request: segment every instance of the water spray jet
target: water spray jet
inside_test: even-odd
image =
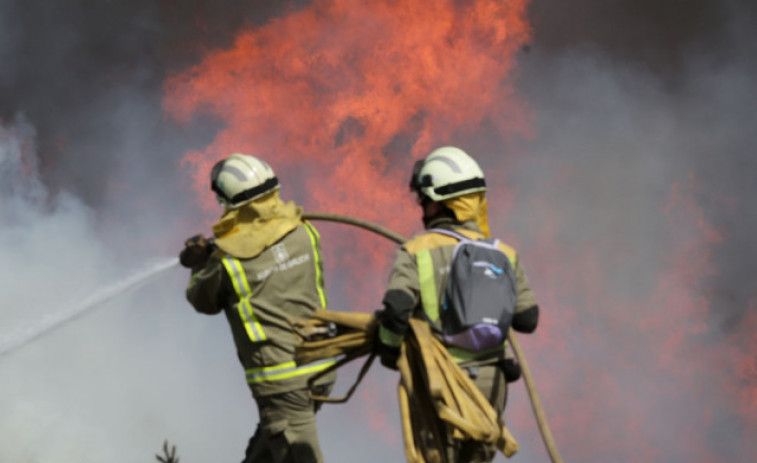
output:
[[[114,283],[102,288],[77,304],[73,304],[61,311],[44,316],[40,322],[12,333],[0,342],[0,357],[12,352],[24,346],[57,328],[62,326],[89,311],[116,297],[135,289],[166,271],[178,266],[178,258],[172,258],[157,263],[136,273],[122,281]]]

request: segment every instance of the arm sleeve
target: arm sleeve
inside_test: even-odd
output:
[[[414,257],[403,248],[400,248],[391,271],[388,287],[383,299],[384,311],[382,317],[379,334],[383,343],[390,345],[399,345],[409,326],[408,321],[419,301],[419,287],[417,267]]]
[[[529,333],[533,332],[538,324],[539,310],[534,294],[530,287],[529,281],[519,259],[517,259],[514,270],[518,292],[514,317],[512,323],[513,329],[520,332]]]
[[[193,271],[186,292],[186,298],[190,302],[197,312],[208,314],[218,314],[223,308],[220,302],[220,297],[221,290],[226,273],[219,256],[213,255],[208,260],[205,266],[199,270]]]

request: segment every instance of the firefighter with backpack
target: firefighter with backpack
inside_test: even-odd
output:
[[[427,321],[455,359],[489,400],[502,419],[507,396],[507,383],[517,380],[522,373],[507,345],[506,336],[509,327],[524,333],[532,333],[537,326],[539,309],[523,268],[514,249],[489,237],[484,175],[475,160],[459,148],[449,146],[436,149],[415,164],[409,188],[417,194],[425,230],[408,241],[398,251],[383,300],[384,309],[379,312],[377,349],[384,367],[395,368],[400,352],[399,347],[409,327],[409,318],[414,317]],[[497,448],[477,441],[448,439],[445,461],[488,462],[493,460]]]

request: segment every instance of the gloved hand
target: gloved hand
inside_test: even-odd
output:
[[[507,358],[499,361],[499,366],[502,370],[506,379],[507,383],[515,382],[521,377],[522,371],[520,365],[513,359]]]
[[[385,367],[394,370],[398,370],[397,364],[400,354],[400,349],[395,347],[388,346],[377,340],[375,347],[381,363]]]
[[[382,342],[379,335],[379,331],[381,324],[384,311],[382,310],[375,311],[375,317],[374,326],[375,332],[373,337],[374,341],[374,349],[380,359],[381,364],[385,367],[394,370],[398,370],[397,363],[400,353],[400,348],[387,345]]]
[[[185,248],[179,253],[180,264],[184,267],[194,269],[204,266],[213,251],[213,244],[205,238],[202,234],[198,234],[189,238],[185,242]]]

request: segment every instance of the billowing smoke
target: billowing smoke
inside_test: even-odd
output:
[[[565,461],[751,461],[757,424],[756,324],[757,210],[749,203],[755,196],[755,63],[754,7],[742,2],[627,2],[531,0],[532,39],[502,81],[524,105],[489,111],[473,125],[451,123],[441,142],[458,144],[479,158],[487,174],[492,230],[518,249],[543,307],[543,324],[534,336],[521,336]],[[316,22],[332,21],[331,34],[343,29],[324,2],[233,2],[217,7],[199,1],[67,2],[66,7],[0,0],[0,242],[5,252],[0,264],[0,340],[160,259],[174,256],[185,236],[206,230],[218,211],[204,202],[202,170],[182,160],[191,149],[206,165],[222,155],[217,134],[243,123],[197,108],[184,126],[163,113],[165,77],[180,75],[218,51],[233,50],[238,36],[268,27],[270,44],[291,15],[311,15]],[[239,460],[255,424],[255,409],[242,378],[224,320],[194,315],[182,298],[186,274],[177,269],[0,359],[0,461],[151,461],[165,437],[177,444],[182,461]],[[432,117],[420,113],[372,152],[370,166],[329,156],[279,159],[285,194],[310,207],[332,206],[324,192],[334,190],[345,211],[413,231],[418,227],[410,197],[374,189],[351,194],[309,179],[308,190],[286,181],[346,168],[379,174],[381,188],[402,188],[411,159],[438,140],[419,137]],[[394,394],[396,375],[377,368],[360,388],[357,401],[323,410],[321,433],[327,461],[397,461],[403,458]],[[355,307],[355,274],[369,310],[376,309],[393,247],[330,225],[322,225],[332,307],[341,310]],[[546,460],[521,383],[511,388],[508,422],[523,449],[517,460]],[[326,118],[309,123],[339,126],[341,138],[314,140],[337,152],[370,136],[370,120]],[[352,50],[375,54],[376,72],[399,73],[410,66],[380,66],[397,53],[366,45]],[[332,85],[343,85],[345,94],[360,87],[359,74],[320,84],[324,95],[339,95]],[[314,51],[345,39],[313,28],[307,31]],[[260,144],[286,147],[287,119],[281,122]],[[374,15],[358,29],[365,41],[382,39]],[[303,61],[302,75],[315,75],[328,63]],[[503,118],[516,116],[523,123],[502,131]],[[482,97],[481,88],[463,91],[461,101]],[[354,254],[342,242],[371,247]],[[366,65],[370,61],[355,55],[342,61]],[[380,255],[377,269],[365,263],[370,255]],[[453,3],[464,12],[464,2],[437,2],[433,9]]]
[[[755,308],[757,303],[754,233],[757,216],[750,200],[755,197],[754,117],[749,115],[757,93],[748,76],[756,70],[747,57],[755,52],[753,32],[747,25],[756,13],[731,2],[716,8],[709,2],[687,3],[684,11],[660,2],[623,2],[608,8],[604,2],[583,2],[593,7],[567,13],[568,4],[534,3],[535,40],[531,53],[522,56],[520,89],[535,111],[534,135],[504,172],[515,191],[513,203],[501,224],[518,244],[546,307],[540,348],[536,337],[524,341],[538,357],[536,368],[556,423],[558,440],[568,461],[749,461],[756,448],[744,437],[755,431]],[[510,417],[521,423],[530,412],[517,401]]]

